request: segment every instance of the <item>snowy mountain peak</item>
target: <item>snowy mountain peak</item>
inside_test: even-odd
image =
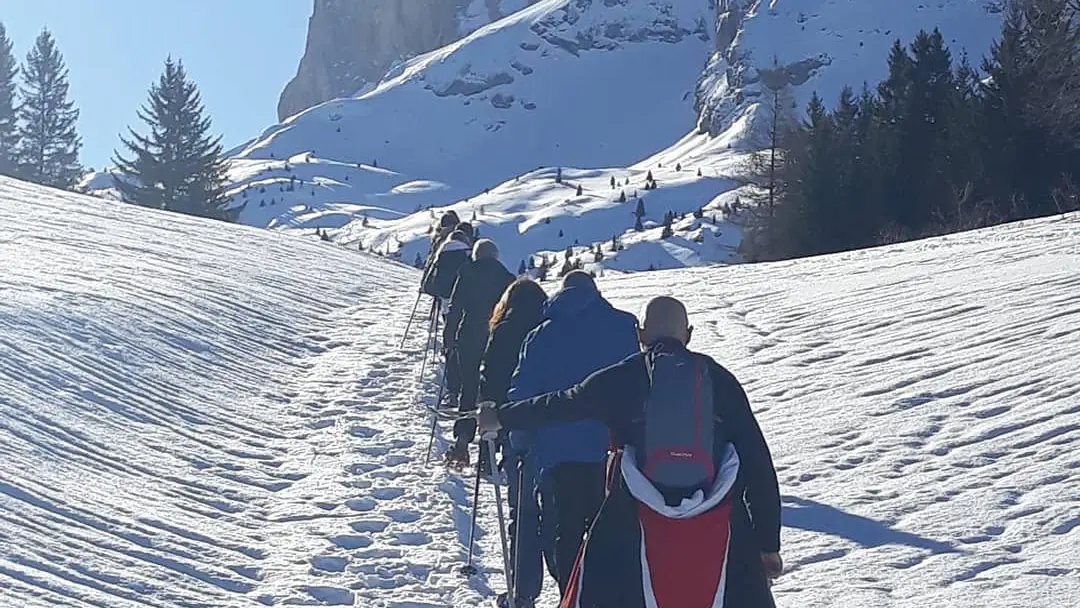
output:
[[[465,216],[490,214],[481,228],[497,229],[509,264],[516,267],[526,256],[546,249],[561,252],[574,241],[584,248],[628,232],[636,223],[631,208],[609,218],[601,229],[562,228],[565,241],[539,239],[531,209],[548,208],[547,216],[556,217],[565,196],[539,201],[482,198],[495,191],[520,198],[551,189],[543,185],[515,187],[539,177],[537,167],[566,168],[568,178],[579,167],[599,185],[617,172],[622,183],[632,174],[642,174],[624,196],[646,195],[645,170],[606,170],[602,167],[627,168],[680,141],[695,118],[693,92],[702,64],[712,50],[709,4],[663,0],[542,0],[486,25],[456,41],[398,64],[376,85],[355,96],[326,102],[292,117],[241,148],[232,159],[233,198],[243,223],[292,229],[328,229],[333,240],[352,246],[391,252],[410,262],[424,246],[430,206],[463,205]],[[685,213],[704,206],[731,187],[725,180],[702,185],[700,194],[669,209],[666,205],[646,220],[660,221],[665,211]],[[621,192],[585,184],[580,201],[585,209],[616,202]],[[715,166],[689,168],[677,179],[720,176]],[[653,266],[667,266],[660,255]],[[514,237],[532,231],[524,242]],[[662,187],[677,181],[658,179]]]
[[[536,0],[374,0],[363,3],[335,0],[315,0],[313,14],[309,21],[306,48],[295,77],[288,83],[279,100],[278,119],[283,120],[305,109],[334,98],[350,96],[365,88],[374,86],[392,66],[406,59],[443,46],[521,8]]]

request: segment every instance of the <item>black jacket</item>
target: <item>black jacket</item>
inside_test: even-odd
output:
[[[459,272],[450,297],[450,305],[443,337],[445,346],[455,345],[461,353],[473,355],[478,360],[482,354],[488,339],[488,328],[492,312],[505,290],[514,280],[513,276],[497,259],[482,259],[465,264]]]
[[[605,423],[611,430],[615,445],[636,445],[639,432],[636,427],[648,393],[648,374],[644,352],[631,356],[619,363],[596,372],[574,387],[501,406],[499,412],[500,424],[509,429],[530,429],[554,422],[593,419]],[[734,445],[741,461],[739,479],[746,492],[747,507],[759,550],[765,552],[780,552],[781,507],[778,483],[770,452],[740,384],[730,372],[705,355],[698,355],[707,361],[710,366],[714,398],[714,417],[721,426],[718,436],[724,437]],[[650,348],[686,349],[678,342],[664,341]]]
[[[470,250],[466,244],[448,239],[440,248],[436,256],[434,263],[430,266],[423,279],[423,289],[424,293],[443,300],[449,300],[460,269],[469,262]]]
[[[542,301],[532,310],[511,309],[503,319],[493,328],[482,360],[480,394],[481,401],[506,402],[512,376],[518,364],[521,348],[526,336],[543,320]]]

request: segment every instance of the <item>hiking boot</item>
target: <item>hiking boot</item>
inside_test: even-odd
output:
[[[470,465],[470,457],[467,443],[457,442],[448,450],[445,456],[445,461],[447,466],[460,470]]]
[[[516,606],[512,607],[510,605],[508,593],[504,592],[497,597],[496,605],[500,608],[535,608],[534,600],[520,597],[517,598],[516,602]]]

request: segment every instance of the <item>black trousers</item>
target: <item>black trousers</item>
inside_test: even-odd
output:
[[[482,360],[482,352],[476,352],[471,349],[457,349],[458,371],[460,381],[458,408],[460,412],[476,411],[478,404],[478,398],[480,379],[480,367]],[[475,438],[476,428],[476,419],[466,419],[455,422],[454,429],[454,437],[464,442],[470,442]]]
[[[456,349],[448,352],[446,355],[445,369],[446,395],[458,395],[461,389],[460,366],[459,358]],[[437,405],[442,408],[442,403]]]
[[[605,463],[562,463],[545,472],[541,487],[541,517],[544,542],[544,557],[549,573],[557,580],[561,596],[567,588],[576,558],[585,535],[592,523],[603,501],[605,493]]]

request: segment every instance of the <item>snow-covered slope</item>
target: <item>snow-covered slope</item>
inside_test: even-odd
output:
[[[762,83],[785,87],[783,97],[799,114],[814,91],[831,104],[843,86],[877,82],[885,75],[887,50],[896,38],[906,43],[921,29],[941,28],[956,57],[970,51],[975,65],[998,31],[1000,17],[989,0],[799,0],[541,0],[527,7],[525,0],[457,1],[442,15],[467,37],[396,66],[378,86],[370,82],[354,97],[328,102],[288,119],[230,153],[233,203],[245,224],[303,233],[323,229],[338,243],[391,254],[409,262],[427,248],[428,206],[452,206],[470,220],[474,210],[485,234],[497,237],[513,266],[530,255],[560,252],[577,242],[590,263],[588,250],[600,245],[604,255],[596,270],[621,271],[738,261],[739,221],[719,212],[737,199],[747,151],[760,146],[771,114]],[[668,210],[680,214],[703,208],[716,222],[676,222],[675,238],[661,239],[657,223]],[[396,29],[412,18],[390,2],[371,9],[372,20],[392,13]],[[645,199],[647,231],[633,232],[634,188]],[[582,182],[583,190],[552,187],[552,177],[560,169]],[[383,51],[401,42],[392,36],[370,42]],[[641,191],[649,170],[657,177],[658,190]],[[345,7],[326,2],[328,19]],[[625,189],[630,208],[615,203]],[[607,185],[613,176],[621,183],[615,192]],[[331,69],[352,70],[348,61]],[[350,7],[343,22],[357,16]]]
[[[680,141],[696,122],[693,90],[712,47],[710,3],[666,0],[543,0],[481,28],[457,42],[408,61],[391,72],[379,86],[356,97],[326,102],[271,128],[237,152],[233,159],[234,205],[243,207],[239,220],[250,225],[303,229],[353,227],[344,234],[330,233],[342,243],[395,252],[422,234],[429,217],[426,212],[403,223],[394,221],[434,205],[471,204],[484,192],[499,188],[508,197],[487,199],[492,208],[523,203],[556,214],[565,196],[544,197],[547,181],[533,185],[524,174],[546,167],[580,168],[600,181],[639,172],[628,168]],[[670,193],[685,211],[707,205],[731,185],[716,179],[700,183],[691,199],[685,189]],[[609,240],[634,226],[632,215],[589,220],[603,230],[582,229],[581,244]],[[560,241],[539,239],[535,233],[518,243],[505,231],[503,244],[519,258],[536,250],[562,248]],[[679,183],[694,181],[697,167],[716,178],[716,167],[699,163]],[[514,222],[520,232],[541,216],[527,213]],[[417,244],[399,253],[409,261],[425,245]]]
[[[411,270],[368,255],[264,231],[186,218],[54,191],[0,178],[0,479],[0,607],[212,607],[294,604],[381,606],[475,605],[486,591],[486,575],[467,585],[452,571],[463,562],[467,493],[461,480],[421,466],[427,426],[418,403],[431,386],[418,383],[420,339],[402,353],[396,346],[407,317],[415,278]],[[498,553],[485,552],[480,565],[497,562]]]
[[[481,494],[480,578],[465,583],[453,571],[464,559],[470,483],[422,465],[432,381],[418,382],[422,333],[415,329],[404,351],[396,347],[415,296],[417,272],[333,245],[125,207],[0,179],[0,394],[0,604],[18,606],[254,606],[259,605],[476,606],[502,586],[490,489]],[[1035,607],[1071,605],[1080,592],[1080,456],[1080,344],[1075,321],[1080,312],[1080,216],[1070,215],[877,249],[775,264],[677,270],[601,279],[601,289],[621,307],[635,311],[652,295],[673,293],[689,304],[696,348],[714,356],[742,379],[773,449],[784,496],[784,552],[789,570],[774,588],[780,607]]]

